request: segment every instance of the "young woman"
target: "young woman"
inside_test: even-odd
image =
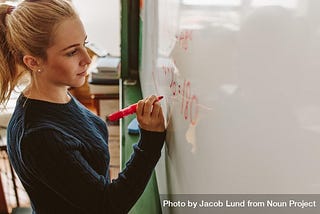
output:
[[[25,0],[15,8],[5,5],[0,5],[0,103],[5,103],[21,76],[26,72],[31,74],[31,82],[18,98],[15,110],[8,127],[8,151],[10,160],[30,198],[33,210],[36,214],[61,213],[91,214],[98,213],[127,213],[142,193],[159,158],[165,135],[165,130],[163,114],[160,106],[156,101],[156,96],[151,96],[138,102],[137,115],[141,130],[140,140],[134,147],[134,151],[124,170],[120,173],[118,178],[111,182],[108,173],[109,166],[108,133],[105,123],[89,111],[67,92],[68,87],[78,87],[84,84],[87,73],[87,68],[91,61],[86,51],[85,45],[87,36],[83,26],[74,9],[67,0]]]

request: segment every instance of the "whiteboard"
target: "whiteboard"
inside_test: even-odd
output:
[[[168,127],[166,143],[161,160],[157,167],[157,176],[160,194],[267,194],[320,193],[320,12],[320,1],[301,0],[155,0],[145,2],[141,10],[142,30],[142,58],[140,74],[143,95],[156,94],[166,96],[162,104],[164,109]]]

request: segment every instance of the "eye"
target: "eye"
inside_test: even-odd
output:
[[[78,53],[78,49],[75,49],[67,53],[67,56],[71,56],[69,57],[76,55]]]

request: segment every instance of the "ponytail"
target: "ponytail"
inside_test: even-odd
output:
[[[17,83],[17,77],[20,75],[17,75],[17,71],[16,67],[15,56],[13,55],[13,51],[11,50],[7,41],[7,37],[6,34],[7,30],[6,21],[6,17],[9,16],[12,11],[12,6],[11,6],[4,4],[0,4],[0,104],[4,104],[8,101],[12,91]]]

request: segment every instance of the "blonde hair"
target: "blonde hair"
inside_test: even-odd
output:
[[[23,62],[23,57],[27,54],[45,60],[47,59],[46,50],[52,45],[54,37],[54,31],[59,24],[67,18],[79,17],[76,12],[68,0],[25,0],[19,4],[16,8],[12,10],[11,6],[4,4],[0,4],[0,88],[0,103],[6,103],[19,80],[29,69]]]

